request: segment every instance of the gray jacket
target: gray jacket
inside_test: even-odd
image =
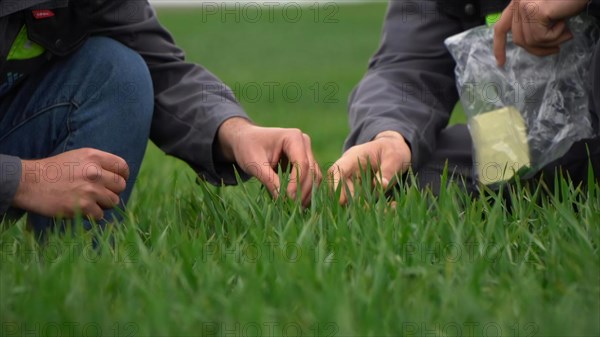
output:
[[[412,168],[417,171],[428,159],[435,147],[437,134],[446,127],[452,110],[458,99],[454,73],[455,63],[444,44],[446,38],[478,25],[482,25],[487,14],[501,12],[508,4],[509,0],[391,0],[389,5],[383,29],[382,39],[378,50],[369,62],[368,71],[352,93],[349,102],[349,117],[351,131],[345,143],[345,149],[372,140],[378,133],[388,130],[400,132],[409,144],[412,152]],[[599,0],[593,0],[588,8],[589,13],[597,16]]]
[[[221,162],[218,151],[214,151],[215,137],[219,126],[227,119],[234,117],[248,118],[236,100],[231,90],[215,76],[199,65],[186,62],[184,52],[177,46],[168,31],[159,24],[154,11],[147,1],[135,0],[0,0],[0,70],[5,60],[8,46],[12,44],[10,31],[21,27],[10,27],[8,18],[11,14],[38,5],[42,8],[53,9],[55,16],[48,19],[26,21],[30,39],[43,46],[56,58],[68,55],[79,47],[88,36],[101,35],[113,38],[139,53],[147,63],[152,77],[155,94],[155,106],[150,139],[164,151],[187,162],[201,177],[214,184],[235,184],[235,177],[232,163]],[[20,159],[0,154],[0,215],[8,208],[19,184],[21,169]]]

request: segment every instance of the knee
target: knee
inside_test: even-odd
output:
[[[151,76],[147,65],[141,56],[133,50],[115,40],[105,37],[91,37],[77,53],[84,56],[78,59],[88,60],[85,65],[88,69],[87,73],[97,79],[91,81],[92,85],[83,94],[88,98],[95,98],[111,104],[116,108],[110,110],[121,120],[133,120],[137,126],[150,126],[154,107],[154,94]]]

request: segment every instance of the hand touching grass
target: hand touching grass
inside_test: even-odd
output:
[[[348,203],[348,198],[354,194],[354,189],[353,182],[361,178],[361,171],[370,167],[373,171],[375,179],[373,185],[380,184],[383,188],[387,188],[396,175],[406,172],[410,166],[411,158],[411,150],[400,133],[393,131],[386,131],[379,134],[371,141],[367,143],[354,146],[346,151],[331,167],[328,171],[328,175],[332,184],[332,187],[335,191],[341,183],[342,185],[339,203],[344,204]]]
[[[298,129],[270,128],[257,126],[242,118],[231,118],[223,123],[219,129],[218,138],[222,153],[226,160],[237,163],[246,173],[256,177],[269,191],[273,197],[278,198],[281,193],[280,189],[281,183],[276,171],[278,165],[286,166],[288,164],[292,165],[289,182],[285,195],[296,200],[298,192],[302,205],[307,206],[310,202],[311,192],[314,185],[321,183],[322,175],[311,149],[311,141],[309,136]]]

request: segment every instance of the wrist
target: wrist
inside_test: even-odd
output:
[[[404,138],[399,132],[395,131],[387,130],[389,131],[384,131],[377,134],[373,139],[374,140],[380,139],[383,138],[389,138],[396,139],[404,141]]]
[[[224,160],[228,162],[235,162],[235,144],[241,141],[240,136],[243,129],[254,126],[249,120],[241,117],[234,117],[226,120],[222,123],[217,132],[217,136],[218,148]]]
[[[411,148],[404,138],[401,133],[396,131],[388,130],[389,131],[384,131],[377,134],[373,139],[373,141],[388,141],[393,142],[393,146],[402,152],[404,160],[406,164],[410,163],[412,159],[412,152]]]
[[[31,184],[34,183],[37,178],[37,172],[33,175],[29,174],[29,175],[34,177],[33,181],[28,181],[26,172],[30,172],[34,169],[37,164],[35,161],[21,160],[21,175],[19,178],[19,182],[15,194],[11,203],[12,206],[19,209],[28,210],[27,202],[30,198]]]

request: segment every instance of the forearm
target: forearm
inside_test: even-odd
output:
[[[459,22],[442,13],[436,16],[429,14],[438,11],[435,1],[424,1],[414,9],[421,12],[407,17],[403,12],[407,6],[415,5],[407,1],[392,1],[386,17],[382,42],[378,51],[371,60],[368,71],[351,96],[349,106],[349,115],[351,131],[344,148],[370,141],[383,131],[398,131],[410,145],[413,155],[413,166],[419,166],[429,155],[435,145],[437,133],[447,124],[452,108],[458,99],[454,76],[454,61],[444,46],[444,39],[463,30]]]
[[[247,115],[237,101],[232,90],[211,72],[197,64],[186,62],[183,50],[176,45],[171,35],[159,22],[153,10],[146,1],[105,0],[96,3],[92,23],[92,34],[102,35],[114,38],[140,54],[147,63],[152,77],[155,97],[155,106],[150,139],[164,151],[187,162],[202,178],[216,185],[223,183],[232,184],[236,182],[233,166],[220,152],[217,133],[222,124],[229,119],[237,117],[248,119]],[[123,12],[130,13],[129,15],[118,15]]]

